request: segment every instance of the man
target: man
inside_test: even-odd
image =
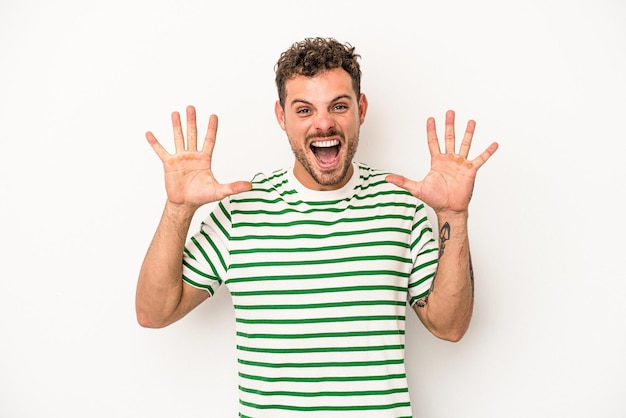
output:
[[[150,132],[145,135],[164,165],[167,200],[161,220],[141,268],[137,288],[136,307],[139,324],[148,327],[162,327],[179,320],[225,284],[232,294],[236,317],[240,391],[240,416],[293,417],[323,415],[364,417],[411,416],[411,410],[404,365],[405,310],[408,301],[424,325],[439,338],[458,342],[469,327],[473,306],[473,278],[467,230],[468,207],[477,170],[498,149],[495,142],[474,160],[467,160],[475,124],[469,121],[458,154],[455,150],[454,113],[448,110],[445,122],[445,150],[441,153],[433,118],[427,120],[427,134],[432,166],[425,179],[417,182],[352,162],[369,103],[360,89],[361,72],[355,48],[331,39],[311,38],[295,44],[282,54],[275,68],[279,99],[275,105],[276,120],[286,133],[295,156],[294,167],[256,176],[251,182],[240,181],[227,184],[218,183],[210,169],[218,122],[212,114],[203,144],[198,150],[195,108],[186,109],[187,131],[186,145],[179,114],[172,113],[176,153],[170,155]],[[208,202],[219,202],[197,233],[187,241],[188,230],[195,211]],[[435,210],[438,223],[438,244],[423,203]]]

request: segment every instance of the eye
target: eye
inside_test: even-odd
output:
[[[333,110],[339,112],[340,112],[344,111],[348,109],[348,106],[344,104],[337,104],[333,106]]]
[[[296,109],[296,113],[301,115],[305,115],[311,113],[310,109],[308,108],[301,108],[297,110]]]

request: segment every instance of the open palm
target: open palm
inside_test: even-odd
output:
[[[217,115],[210,116],[206,135],[201,149],[198,151],[197,136],[196,115],[194,106],[188,106],[186,110],[187,124],[187,142],[186,147],[179,112],[172,112],[172,122],[175,145],[175,153],[170,155],[151,132],[146,133],[147,140],[163,163],[167,197],[170,202],[177,205],[184,205],[194,208],[200,207],[204,204],[220,200],[227,196],[251,189],[251,183],[244,181],[222,184],[216,180],[211,168],[218,124]]]
[[[435,121],[432,117],[427,120],[427,132],[428,144],[431,157],[431,169],[422,181],[414,181],[399,175],[394,174],[387,176],[387,181],[405,189],[424,202],[437,212],[445,211],[456,212],[467,211],[472,193],[477,171],[491,156],[498,149],[498,144],[494,142],[474,160],[467,160],[476,123],[469,120],[458,154],[456,151],[454,124],[455,113],[450,109],[446,114],[445,131],[445,153],[441,152],[436,131]]]

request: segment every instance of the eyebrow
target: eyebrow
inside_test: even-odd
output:
[[[296,104],[300,104],[313,105],[312,103],[306,100],[302,99],[297,99],[297,98],[289,102],[290,106],[294,106]],[[336,97],[329,102],[333,103],[343,99],[353,100],[351,96],[347,94],[343,94]]]

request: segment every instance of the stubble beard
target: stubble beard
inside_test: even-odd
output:
[[[319,170],[314,161],[310,162],[307,158],[307,153],[301,148],[294,146],[294,141],[290,140],[292,150],[296,159],[316,182],[318,184],[322,186],[334,186],[343,182],[350,168],[358,147],[359,136],[358,131],[355,136],[348,141],[344,141],[342,146],[348,146],[345,159],[341,161],[338,167],[330,171],[323,171]],[[320,135],[315,138],[324,138],[329,135]]]

